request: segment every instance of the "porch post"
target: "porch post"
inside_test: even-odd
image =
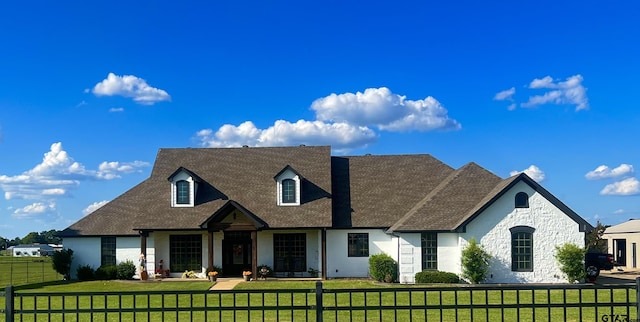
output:
[[[322,228],[321,231],[321,272],[322,270],[321,277],[324,280],[328,279],[327,278],[327,264],[326,243],[326,228]]]
[[[214,245],[213,240],[213,233],[212,231],[208,231],[208,255],[207,268],[212,268],[214,264],[213,263],[214,252],[213,247]]]
[[[257,265],[258,267],[257,260],[257,250],[258,252],[257,243],[257,231],[253,230],[255,231],[251,231],[251,236],[252,250],[251,254],[252,258],[251,260],[252,264],[252,276],[257,279]]]
[[[148,232],[144,231],[139,231],[139,233],[141,237],[141,247],[140,245],[141,250],[140,253],[144,255],[146,259],[147,253],[147,242]]]

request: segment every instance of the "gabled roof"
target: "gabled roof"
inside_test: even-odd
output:
[[[640,220],[638,219],[631,219],[627,221],[614,226],[608,227],[605,229],[604,234],[630,233],[640,233]]]
[[[276,181],[280,175],[281,175],[288,170],[292,172],[296,175],[300,177],[300,179],[303,179],[302,175],[292,167],[289,165],[287,165],[273,177]]]
[[[182,172],[184,172],[186,173],[194,179],[194,181],[199,182],[203,181],[202,180],[201,178],[196,175],[196,174],[181,166],[168,177],[167,180],[171,181],[176,175]]]
[[[402,216],[388,231],[422,231],[426,230],[439,231],[447,231],[454,230],[459,222],[501,181],[499,177],[472,162],[453,172],[434,189]]]

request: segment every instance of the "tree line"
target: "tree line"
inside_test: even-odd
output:
[[[62,240],[61,238],[57,237],[57,235],[60,231],[55,230],[51,229],[53,230],[38,232],[31,232],[22,238],[16,236],[14,239],[10,239],[0,236],[0,250],[4,250],[9,247],[24,244],[33,244],[37,243],[42,244],[61,244]]]

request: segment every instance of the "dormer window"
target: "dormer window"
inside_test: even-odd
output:
[[[190,204],[190,186],[189,182],[185,180],[181,180],[181,181],[176,182],[176,203],[179,204]]]
[[[277,183],[277,204],[281,206],[295,206],[300,205],[301,183],[302,178],[294,169],[289,166],[287,166],[274,177]]]
[[[194,207],[198,184],[201,180],[193,173],[186,169],[181,167],[168,178],[171,184],[171,203],[172,207]]]
[[[282,203],[295,203],[296,201],[296,182],[292,179],[286,179],[282,181]]]

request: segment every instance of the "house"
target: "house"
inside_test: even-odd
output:
[[[52,246],[45,244],[24,244],[20,245],[12,246],[12,256],[29,256],[36,257],[45,256],[49,256],[53,255],[54,249]]]
[[[603,234],[602,238],[608,241],[607,242],[608,252],[614,255],[614,260],[618,268],[625,270],[638,270],[637,246],[640,242],[640,219],[632,219],[625,222],[612,226],[606,228]]]
[[[525,174],[503,179],[472,162],[456,170],[429,155],[332,156],[329,146],[299,146],[295,147],[191,148],[160,149],[149,178],[62,231],[63,244],[74,251],[72,274],[79,265],[102,266],[130,260],[136,263],[140,252],[146,255],[147,270],[168,269],[174,277],[187,270],[201,272],[214,265],[222,268],[225,276],[241,276],[241,271],[250,270],[255,276],[258,265],[268,265],[281,276],[310,276],[309,271],[319,271],[321,278],[368,277],[368,257],[383,252],[398,260],[400,283],[413,283],[415,274],[423,269],[461,273],[461,251],[473,237],[493,256],[490,265],[489,283],[520,282],[565,282],[553,255],[557,244],[572,243],[583,246],[585,233],[593,227],[559,200]]]

